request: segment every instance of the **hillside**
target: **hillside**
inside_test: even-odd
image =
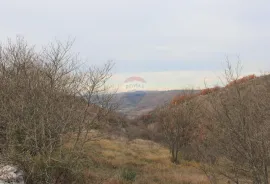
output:
[[[166,139],[174,141],[174,136],[180,137],[189,130],[193,138],[184,146],[179,149],[181,155],[185,158],[198,160],[203,166],[205,162],[208,174],[220,176],[224,176],[232,181],[242,181],[238,183],[252,183],[254,174],[248,170],[252,167],[255,173],[262,178],[269,173],[269,163],[265,163],[264,159],[268,159],[269,143],[269,121],[270,113],[269,109],[270,75],[256,76],[251,75],[233,81],[224,87],[220,88],[212,88],[203,90],[199,93],[195,94],[178,95],[172,100],[170,105],[165,107],[162,116],[157,116],[159,112],[163,112],[158,109],[139,119],[146,125],[150,135],[152,135],[151,139],[159,142]],[[177,109],[187,109],[189,104],[202,104],[192,112],[194,112],[190,117],[190,110],[185,116],[184,111],[177,111]],[[185,123],[189,118],[195,116],[190,124],[197,124],[189,129],[185,129]],[[156,136],[166,131],[170,134],[165,134],[163,139]],[[266,171],[261,170],[263,163]],[[241,174],[235,175],[234,169]],[[219,178],[217,183],[221,183],[222,178]],[[180,135],[174,132],[182,132]],[[246,154],[252,155],[252,157],[246,156]],[[256,158],[256,163],[252,161]],[[251,165],[245,164],[253,162]],[[265,156],[261,157],[262,153]]]
[[[132,98],[136,97],[136,93],[126,95],[126,93],[121,93],[117,94],[117,99],[121,102],[119,107],[118,112],[125,115],[127,119],[124,119],[127,127],[123,128],[124,132],[116,128],[112,131],[112,133],[117,132],[118,135],[124,135],[132,139],[137,138],[149,139],[161,143],[165,142],[164,141],[161,134],[161,127],[158,121],[155,116],[149,117],[143,115],[149,114],[153,114],[157,106],[165,103],[172,103],[174,104],[177,100],[181,100],[181,97],[185,90],[175,90],[173,91],[150,91],[145,93],[145,94],[137,104],[132,103]],[[207,96],[213,92],[219,93],[221,99],[223,97],[225,92],[229,89],[231,85],[223,88],[212,88],[206,89],[199,91],[195,91],[195,95],[198,100],[205,100]],[[265,79],[270,81],[270,75],[258,77],[252,80],[242,81],[243,83],[241,85],[244,89],[252,86],[255,82],[258,89],[263,85],[263,80]],[[201,119],[201,121],[207,121],[202,119]]]
[[[162,142],[161,132],[162,130],[160,123],[156,117],[155,114],[155,109],[147,111],[147,113],[141,113],[144,115],[138,116],[136,118],[136,124],[138,124],[142,133],[144,131],[148,132],[148,138],[155,141]],[[226,86],[226,87],[215,88],[211,88],[202,90],[199,92],[194,94],[193,100],[197,100],[201,102],[203,104],[198,113],[203,113],[208,112],[209,105],[210,105],[207,99],[210,95],[215,94],[218,98],[223,99],[228,99],[228,95],[233,98],[234,94],[234,93],[230,92],[232,91],[232,82],[231,84]],[[258,90],[264,87],[266,86],[264,85],[270,84],[270,75],[266,75],[264,76],[256,77],[256,78],[248,80],[238,80],[242,82],[240,82],[240,87],[242,91],[243,89],[243,93],[247,93],[248,90]],[[182,96],[183,91],[179,91],[180,93],[176,92],[174,96],[170,98],[170,103],[173,105],[180,103],[184,98],[183,94]],[[208,122],[207,118],[203,116],[200,120],[200,122]],[[265,102],[269,99],[264,99]]]
[[[94,167],[87,171],[87,174],[93,183],[114,184],[126,184],[130,183],[143,184],[163,184],[167,183],[174,184],[208,184],[208,181],[203,172],[198,169],[198,163],[185,161],[180,165],[175,165],[170,162],[170,154],[168,149],[154,142],[140,139],[128,140],[122,137],[113,137],[110,135],[106,135],[102,134],[102,138],[100,138],[87,144],[88,152],[89,156],[93,159]],[[95,134],[99,134],[97,131]]]
[[[170,102],[173,97],[183,92],[183,90],[172,90],[170,91],[143,91],[145,92],[120,93],[116,94],[116,96],[115,100],[120,103],[120,105],[117,111],[125,115],[130,119],[133,119],[141,115],[151,111],[153,110],[159,105]]]
[[[234,169],[240,168],[239,173],[244,181],[254,181],[254,173],[260,177],[267,174],[267,181],[270,156],[269,113],[270,75],[259,77],[252,75],[233,81],[223,88],[213,88],[200,91],[186,91],[182,90],[168,91],[141,91],[116,94],[116,100],[112,102],[113,94],[104,92],[107,81],[110,77],[111,63],[106,63],[102,68],[89,68],[90,74],[74,75],[68,72],[73,61],[62,60],[69,49],[63,48],[59,44],[45,55],[40,55],[31,49],[27,49],[27,45],[19,40],[17,44],[11,44],[1,52],[0,66],[0,94],[2,106],[0,106],[0,158],[4,165],[13,165],[23,170],[25,183],[30,184],[41,184],[45,183],[60,184],[87,183],[120,184],[162,184],[166,183],[177,184],[208,184],[209,177],[202,169],[205,165],[213,170],[222,169],[228,174],[234,174]],[[120,102],[118,113],[115,113],[115,102]],[[198,104],[203,104],[198,108],[188,108]],[[218,183],[224,184],[224,180],[221,176]],[[0,182],[2,172],[0,167]],[[13,60],[13,56],[20,57]],[[155,107],[165,104],[160,108]],[[252,182],[259,184],[264,182]],[[41,63],[46,60],[46,64]]]

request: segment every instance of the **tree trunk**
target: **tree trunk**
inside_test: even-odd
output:
[[[171,148],[172,158],[172,162],[174,162],[174,161],[175,155],[174,157],[175,151],[174,145],[173,143]]]
[[[176,144],[175,155],[175,162],[173,163],[178,163],[178,152],[179,152],[178,148],[178,144]]]
[[[176,144],[173,144],[171,148],[172,158],[172,162],[174,163],[178,163],[178,148]]]
[[[264,184],[269,184],[268,175],[268,171],[267,164],[265,161],[264,166]]]

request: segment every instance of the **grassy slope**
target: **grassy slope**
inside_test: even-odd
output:
[[[201,171],[197,169],[197,163],[193,162],[183,162],[179,165],[172,164],[170,161],[170,154],[168,150],[160,145],[151,141],[149,141],[138,139],[131,141],[125,139],[104,137],[98,140],[93,141],[87,145],[89,153],[95,162],[93,168],[89,169],[88,173],[92,178],[93,183],[120,184],[131,183],[125,180],[120,176],[124,168],[130,168],[137,174],[136,179],[133,183],[137,184],[185,184],[189,183],[198,184],[206,184],[208,183],[207,179]]]

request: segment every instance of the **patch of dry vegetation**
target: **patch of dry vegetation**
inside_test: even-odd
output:
[[[270,76],[264,75],[258,77],[251,75],[244,77],[240,77],[242,65],[238,62],[235,68],[227,61],[227,68],[225,69],[224,78],[225,82],[222,81],[225,87],[221,88],[208,88],[196,94],[182,94],[174,98],[170,104],[166,104],[155,110],[142,118],[145,123],[153,122],[161,127],[158,131],[163,134],[163,140],[166,140],[167,147],[173,152],[181,152],[186,159],[192,159],[200,161],[200,169],[207,175],[210,183],[217,184],[226,180],[231,183],[240,184],[252,183],[255,184],[269,184],[270,165],[269,152],[270,144],[269,123],[270,111],[269,107],[270,83]],[[177,158],[178,154],[172,154],[173,162],[177,163]],[[200,108],[194,109],[191,103],[200,104]],[[189,146],[189,150],[183,152],[184,146]],[[189,135],[194,136],[191,140]],[[158,130],[153,128],[152,130]]]
[[[111,76],[112,63],[108,62],[102,67],[93,66],[89,67],[87,71],[83,72],[79,69],[78,56],[71,51],[73,42],[71,41],[64,44],[60,42],[53,43],[43,48],[41,52],[37,51],[22,38],[18,37],[15,42],[10,40],[5,44],[0,44],[0,160],[0,164],[14,165],[23,170],[25,183],[30,184],[54,184],[89,183],[82,172],[86,166],[90,165],[90,160],[84,153],[84,144],[89,141],[87,136],[90,130],[102,127],[111,113],[114,109],[114,105],[110,103],[113,95],[108,92],[109,88],[107,82]]]
[[[168,149],[154,142],[140,139],[136,139],[131,141],[126,139],[103,137],[105,138],[88,143],[89,153],[98,165],[95,169],[95,180],[101,183],[113,184],[115,183],[119,184],[132,183],[124,179],[122,175],[123,169],[130,169],[136,173],[136,177],[133,183],[140,184],[162,184],[166,183],[177,184],[187,183],[194,184],[207,184],[208,181],[205,175],[197,168],[199,164],[195,162],[181,161],[183,162],[179,165],[174,164],[170,161],[171,155]]]

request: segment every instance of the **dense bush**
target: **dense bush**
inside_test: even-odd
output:
[[[103,68],[91,67],[85,74],[78,70],[77,56],[71,53],[72,41],[65,44],[58,42],[51,44],[38,53],[33,47],[28,45],[22,38],[18,38],[15,43],[9,40],[7,44],[0,46],[0,153],[0,157],[4,159],[11,164],[19,166],[25,171],[26,183],[32,183],[36,184],[41,183],[68,183],[77,182],[82,183],[82,177],[80,174],[88,160],[84,155],[84,146],[89,138],[88,134],[89,130],[98,126],[102,120],[113,108],[110,104],[111,95],[103,95],[107,92],[106,83],[110,76],[111,63],[106,64]],[[70,179],[59,182],[58,178]],[[101,109],[99,106],[106,107]],[[93,104],[94,101],[98,106]]]

